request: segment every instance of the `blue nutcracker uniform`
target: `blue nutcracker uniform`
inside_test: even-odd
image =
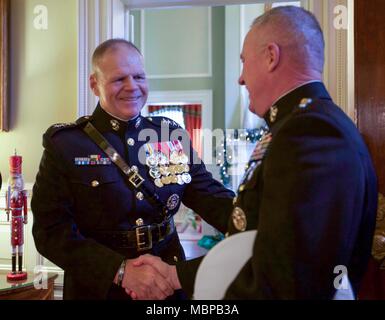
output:
[[[357,292],[370,255],[377,205],[377,186],[375,174],[368,151],[355,125],[332,101],[323,84],[318,81],[301,86],[278,100],[265,117],[273,137],[264,139],[269,144],[258,149],[243,182],[239,188],[232,215],[229,221],[229,233],[258,229],[253,249],[253,256],[240,271],[226,292],[225,299],[331,299],[336,291],[335,280],[341,271],[335,272],[336,267],[345,266],[353,289]],[[177,263],[177,269],[183,287],[191,294],[193,287],[193,275],[200,262],[196,261]]]
[[[163,117],[146,118],[141,116],[127,122],[120,121],[107,113],[98,105],[92,116],[80,118],[76,123],[51,126],[43,137],[44,152],[34,187],[31,205],[34,217],[33,233],[37,249],[44,256],[65,270],[64,291],[64,299],[103,299],[123,289],[112,287],[113,278],[124,258],[133,258],[146,252],[160,256],[169,263],[184,259],[184,254],[171,218],[166,219],[154,204],[147,200],[140,191],[129,184],[127,178],[99,147],[82,129],[90,122],[122,157],[130,167],[138,172],[145,180],[143,184],[150,193],[159,195],[159,202],[166,207],[170,216],[177,212],[181,202],[195,211],[220,230],[226,230],[227,219],[231,212],[233,193],[216,181],[206,169],[203,163],[193,164],[191,159],[196,156],[179,126],[175,122]],[[189,164],[184,169],[185,181],[163,180],[157,180],[145,161],[157,147],[175,149],[188,156]],[[143,240],[143,244],[139,244],[135,228],[140,224],[147,226]],[[154,135],[158,139],[154,143]]]

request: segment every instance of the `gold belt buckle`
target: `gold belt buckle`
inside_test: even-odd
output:
[[[131,175],[130,175],[128,180],[129,180],[132,185],[136,188],[138,188],[144,181],[143,177],[142,176],[135,172]]]
[[[152,238],[151,227],[152,226],[149,225],[145,226],[139,226],[135,228],[137,244],[137,250],[139,251],[143,251],[152,249],[153,244],[152,242]],[[143,236],[144,238],[147,236],[148,241],[145,239],[141,239]]]

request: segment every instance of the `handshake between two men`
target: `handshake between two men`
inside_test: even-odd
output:
[[[175,290],[182,288],[177,274],[176,267],[163,262],[161,258],[147,254],[134,259],[130,259],[126,260],[124,273],[121,285],[132,299],[137,300],[161,300],[165,299],[169,296],[173,295]],[[118,283],[118,274],[114,278],[114,283]]]

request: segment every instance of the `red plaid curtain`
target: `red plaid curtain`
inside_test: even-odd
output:
[[[201,135],[202,122],[201,111],[201,105],[197,104],[192,104],[190,105],[184,105],[183,108],[184,117],[186,129],[190,136],[192,143],[193,147],[200,157],[202,156]]]
[[[153,105],[149,105],[148,108],[150,114],[155,112],[161,109],[162,107],[163,106]]]
[[[189,133],[192,144],[193,147],[200,157],[202,156],[201,136],[202,120],[202,106],[199,104],[191,104],[187,105],[181,105],[180,107],[182,108],[186,130]],[[150,114],[168,106],[150,105],[149,104],[148,109]]]

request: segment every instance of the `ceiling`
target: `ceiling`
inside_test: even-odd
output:
[[[129,9],[149,8],[164,7],[169,7],[192,6],[208,6],[206,5],[212,6],[221,5],[240,4],[259,3],[278,2],[283,0],[222,0],[121,0],[124,4],[128,6]]]

